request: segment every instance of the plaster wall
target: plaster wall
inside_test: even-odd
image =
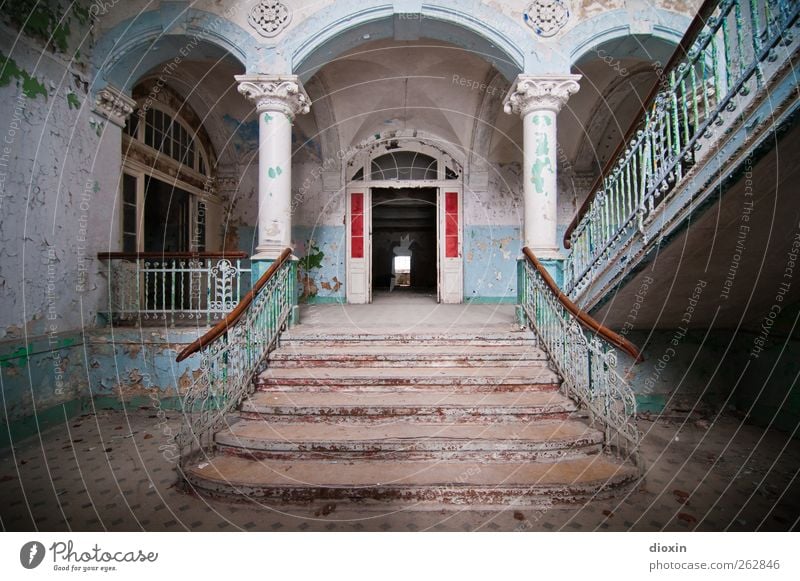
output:
[[[107,283],[104,266],[96,258],[97,252],[117,248],[119,240],[119,219],[115,205],[120,164],[121,132],[119,128],[93,112],[93,102],[88,93],[87,75],[80,66],[41,50],[40,46],[22,37],[12,44],[10,31],[0,35],[0,52],[11,59],[7,64],[36,80],[27,83],[20,77],[6,77],[0,91],[0,149],[3,157],[2,196],[0,204],[0,278],[4,308],[0,310],[0,341],[61,333],[94,325],[97,313],[104,303]]]
[[[122,409],[133,407],[152,409],[156,415],[163,409],[180,410],[180,397],[199,374],[199,362],[195,357],[176,364],[175,355],[206,329],[168,329],[153,327],[140,329],[132,328],[96,329],[31,339],[21,348],[7,342],[0,344],[0,369],[4,410],[1,424],[6,424],[0,431],[0,448],[9,444],[9,432],[14,440],[37,433],[51,422],[62,424],[65,418],[82,412],[105,408]]]

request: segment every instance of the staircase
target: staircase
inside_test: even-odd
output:
[[[590,426],[573,402],[559,392],[560,379],[550,368],[532,333],[505,332],[463,335],[316,334],[300,326],[282,335],[280,347],[270,354],[268,369],[257,378],[255,392],[245,400],[226,428],[216,434],[214,455],[189,464],[183,469],[189,486],[202,494],[232,498],[246,497],[285,502],[342,499],[402,504],[406,508],[439,508],[451,505],[469,505],[474,508],[511,505],[535,508],[583,503],[612,493],[636,480],[636,468],[603,453],[603,433]]]

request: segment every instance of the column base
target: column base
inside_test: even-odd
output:
[[[560,289],[563,289],[563,281],[564,277],[563,272],[565,258],[542,258],[537,256],[542,266],[546,269]]]
[[[563,289],[563,265],[566,259],[566,255],[559,249],[554,247],[546,248],[537,248],[531,247],[531,250],[539,261],[545,268],[559,287]]]
[[[300,319],[300,310],[299,305],[294,305],[292,308],[289,319],[289,326],[290,328],[300,324],[301,320]]]
[[[250,258],[253,260],[276,260],[287,246],[276,244],[275,245],[263,246],[257,246],[255,254]]]
[[[563,272],[564,268],[564,263],[566,259],[563,254],[559,253],[555,255],[543,256],[540,252],[533,250],[534,254],[539,261],[551,276],[559,288],[563,289],[564,276]],[[524,256],[518,259],[518,290],[519,302],[522,301],[521,289],[523,284],[522,271],[523,265],[528,259]]]
[[[268,270],[272,263],[276,261],[277,256],[269,256],[265,253],[259,253],[251,257],[251,270],[252,268],[251,278],[253,284]]]
[[[535,255],[540,261],[548,259],[559,260],[564,260],[566,256],[559,248],[555,247],[545,247],[539,248],[532,246],[529,247]]]
[[[292,296],[291,300],[293,305],[289,314],[289,328],[300,323],[300,312],[298,304],[297,287],[297,257],[291,256],[289,262],[291,268],[290,279],[290,292]],[[259,253],[251,257],[251,286],[255,284],[258,279],[269,269],[272,264],[276,261],[277,257],[266,258],[263,253]]]

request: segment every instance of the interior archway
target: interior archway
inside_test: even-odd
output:
[[[447,43],[481,58],[496,68],[510,81],[526,68],[524,61],[534,53],[535,39],[522,28],[508,21],[506,17],[486,6],[454,0],[440,7],[433,2],[414,11],[404,12],[391,5],[380,8],[367,8],[353,11],[334,6],[319,13],[309,21],[309,26],[295,37],[283,43],[284,52],[291,55],[292,71],[306,81],[322,68],[355,49],[376,41],[417,42],[427,39],[440,43]]]

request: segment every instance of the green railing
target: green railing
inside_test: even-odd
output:
[[[178,362],[197,353],[201,355],[201,369],[186,393],[182,395],[183,423],[176,439],[183,463],[197,450],[203,450],[212,444],[214,433],[224,426],[226,418],[253,389],[253,380],[265,367],[268,354],[276,346],[280,334],[288,325],[297,299],[296,284],[297,278],[296,261],[291,259],[291,250],[287,248],[259,279],[251,290],[228,316],[202,337],[184,349],[177,357]]]
[[[617,249],[633,236],[644,235],[644,225],[654,219],[657,209],[675,188],[683,182],[694,167],[706,162],[741,113],[768,85],[770,79],[776,76],[795,49],[799,0],[709,0],[704,4],[676,53],[661,75],[659,84],[639,118],[593,188],[586,203],[566,231],[564,242],[571,251],[566,262],[564,282],[568,294],[574,298],[593,281],[596,272],[617,258]]]
[[[636,401],[634,393],[623,377],[617,373],[617,349],[624,351],[636,362],[642,361],[642,356],[637,347],[618,334],[605,327],[581,310],[561,291],[530,249],[523,248],[525,258],[520,264],[520,278],[519,301],[527,319],[562,379],[562,388],[566,395],[579,402],[589,411],[593,423],[600,423],[604,432],[604,446],[624,459],[640,467],[639,442],[640,438],[636,420]]]

